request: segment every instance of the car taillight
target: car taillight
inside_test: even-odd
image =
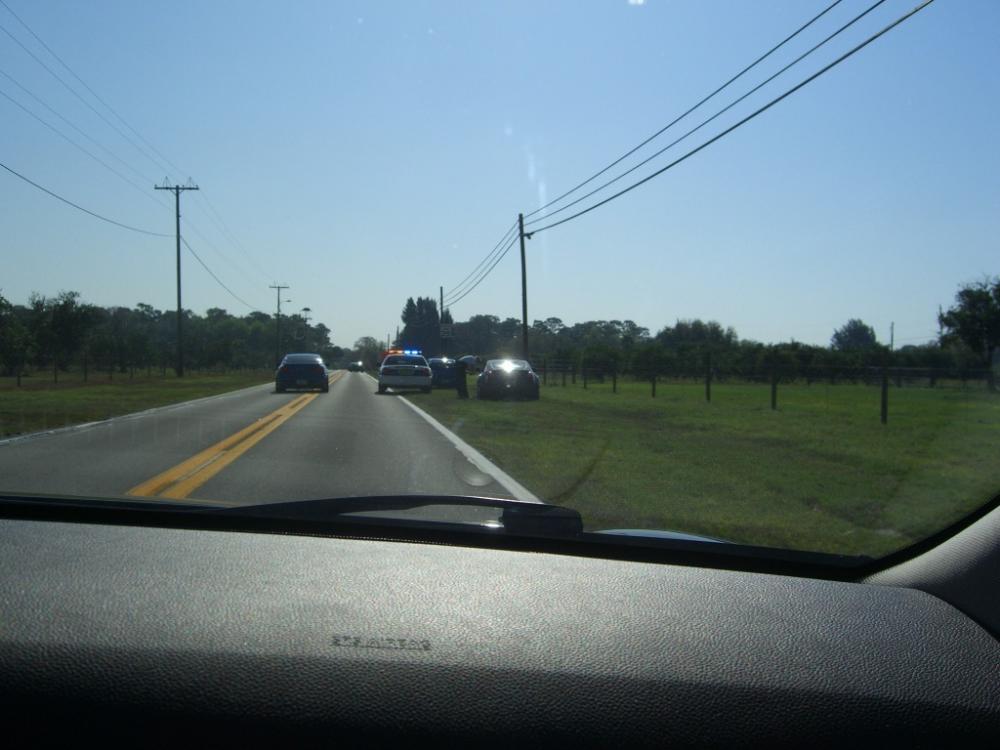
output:
[[[424,375],[431,375],[431,369],[428,367],[419,367],[418,370]]]
[[[279,373],[283,373],[287,371],[287,367],[284,365],[283,365],[279,367]]]

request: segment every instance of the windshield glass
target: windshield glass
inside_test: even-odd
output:
[[[992,501],[1000,490],[1000,406],[996,378],[1000,346],[1000,151],[997,144],[1000,3],[832,0],[690,3],[659,0],[247,4],[235,0],[162,6],[145,3],[4,0],[0,5],[0,194],[4,207],[0,293],[0,492],[246,505],[349,496],[461,495],[549,502],[579,511],[586,530],[644,535],[653,543],[692,537],[758,546],[878,557],[923,540]]]

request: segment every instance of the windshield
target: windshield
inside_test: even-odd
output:
[[[1000,402],[996,381],[1000,344],[1000,150],[997,146],[1000,4],[986,0],[917,4],[917,0],[687,3],[658,0],[247,4],[233,0],[161,6],[142,3],[5,0],[0,5],[0,194],[4,208],[0,294],[0,493],[249,505],[321,498],[451,494],[542,501],[579,511],[585,530],[658,544],[689,537],[784,549],[878,557],[914,544],[977,511],[1000,493]],[[422,518],[451,518],[446,505],[421,510]]]

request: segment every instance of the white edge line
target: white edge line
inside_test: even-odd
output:
[[[540,503],[544,502],[475,449],[425,411],[404,397],[399,399],[420,416],[431,426],[446,438],[479,470],[491,476],[494,480],[508,491],[518,501]],[[367,373],[362,373],[377,384],[377,379]]]
[[[151,408],[146,410],[118,415],[101,420],[11,436],[0,440],[0,447],[12,443],[36,439],[69,432],[81,431],[95,427],[138,418],[195,404],[231,396],[262,387],[270,387],[266,382],[261,384],[190,400]]]

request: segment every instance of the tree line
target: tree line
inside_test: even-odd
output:
[[[702,377],[709,369],[719,377],[849,379],[867,378],[875,368],[892,367],[898,375],[906,370],[935,382],[937,378],[984,378],[992,390],[996,388],[993,363],[1000,346],[1000,277],[961,286],[952,307],[939,315],[941,332],[937,339],[921,345],[907,345],[893,350],[878,341],[873,329],[859,319],[851,319],[832,333],[829,346],[817,346],[794,341],[771,344],[740,338],[732,327],[725,327],[715,321],[679,320],[654,332],[630,320],[597,320],[568,324],[555,317],[534,321],[529,329],[529,352],[532,365],[649,377],[663,376]],[[521,320],[485,314],[472,315],[467,321],[454,322],[446,309],[441,315],[433,297],[407,298],[401,316],[403,327],[393,345],[423,350],[428,355],[476,355],[488,357],[521,357]],[[371,339],[357,342],[374,344],[368,351],[379,348],[377,342]],[[450,333],[450,337],[441,338],[442,330]],[[367,352],[356,344],[359,355]]]
[[[86,378],[95,370],[110,376],[157,370],[163,375],[175,366],[177,347],[177,311],[162,311],[142,302],[134,307],[104,307],[86,303],[77,292],[65,291],[51,297],[33,293],[26,305],[13,304],[0,294],[0,374],[19,378],[26,373],[48,371],[57,382],[60,374],[77,367]],[[202,370],[273,369],[277,354],[292,350],[315,351],[330,360],[339,359],[345,351],[330,341],[330,329],[296,314],[281,316],[279,342],[275,317],[258,311],[239,317],[219,308],[209,308],[203,316],[186,309],[183,313],[183,345],[185,366]]]

